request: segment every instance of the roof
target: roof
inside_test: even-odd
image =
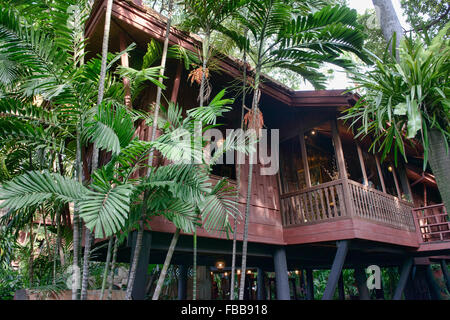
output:
[[[320,106],[331,107],[343,107],[353,105],[358,99],[357,95],[346,90],[325,90],[303,91],[295,91],[266,75],[261,75],[262,81],[261,89],[263,93],[272,97],[289,106],[296,107],[316,107]],[[113,0],[112,16],[146,33],[151,37],[159,41],[163,41],[166,28],[167,18],[150,8],[142,4],[142,0]],[[198,35],[180,30],[172,26],[169,37],[169,44],[173,45],[177,44],[189,50],[194,51],[201,47],[201,39]],[[219,65],[223,72],[235,78],[241,76],[244,65],[242,60],[228,56],[223,55],[219,57]],[[94,5],[91,15],[86,24],[86,36],[88,37],[92,34],[97,23],[101,18],[106,9],[106,1],[97,0]],[[246,64],[248,77],[251,78],[254,71],[250,65]]]

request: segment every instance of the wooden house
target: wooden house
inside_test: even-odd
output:
[[[419,147],[407,150],[409,162],[395,166],[390,158],[381,163],[379,155],[369,152],[371,139],[355,140],[351,128],[339,119],[345,109],[353,105],[359,99],[356,95],[339,90],[309,91],[293,91],[268,77],[264,77],[260,107],[268,130],[279,129],[279,172],[274,175],[260,175],[262,164],[254,165],[249,231],[248,268],[259,273],[257,299],[267,298],[263,284],[265,272],[275,272],[275,289],[277,299],[293,299],[297,297],[296,287],[290,280],[288,273],[298,271],[306,275],[307,298],[313,298],[312,269],[331,269],[323,299],[331,299],[337,287],[342,288],[340,277],[343,268],[354,269],[361,299],[369,298],[364,269],[371,265],[400,268],[400,279],[393,298],[400,299],[403,291],[406,298],[415,298],[414,282],[421,277],[429,280],[429,296],[436,297],[435,287],[428,276],[430,262],[445,263],[450,257],[450,222],[431,173],[422,171],[422,152]],[[150,39],[163,42],[167,20],[138,1],[115,0],[113,4],[109,51],[119,52],[134,42],[138,47],[129,55],[122,56],[121,65],[139,67]],[[146,271],[149,263],[163,263],[175,226],[161,218],[153,218],[151,222],[151,230],[146,231],[133,298],[141,299],[145,296],[147,276]],[[169,60],[167,65],[164,96],[186,108],[196,106],[199,87],[187,81],[188,72],[179,61]],[[198,252],[198,265],[214,267],[217,261],[223,261],[227,267],[231,266],[232,241],[223,234],[211,234],[199,229]],[[86,27],[86,36],[90,39],[87,49],[91,55],[101,52],[106,1],[96,1]],[[179,298],[186,298],[186,269],[192,262],[192,235],[182,233],[171,263],[180,266]],[[220,72],[211,74],[212,96],[239,77],[244,67],[242,63],[229,57],[222,57],[219,61]],[[172,27],[168,45],[178,45],[195,52],[202,46],[198,38]],[[227,129],[240,127],[241,101],[237,97],[233,110],[226,115],[222,122]],[[150,85],[133,104],[133,108],[143,108],[155,100],[156,88]],[[243,164],[240,206],[244,209],[247,186],[248,166]],[[236,179],[234,165],[217,166],[216,174],[229,177],[232,183]],[[240,223],[237,229],[239,269],[244,224]],[[129,262],[132,246],[121,248],[119,256],[122,262]],[[149,138],[149,128],[142,124],[137,124],[137,134],[144,139]],[[252,105],[249,96],[246,106]]]

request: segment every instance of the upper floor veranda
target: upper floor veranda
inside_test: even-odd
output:
[[[401,160],[396,167],[393,158],[389,156],[382,162],[380,155],[369,151],[372,141],[370,137],[357,141],[348,124],[339,119],[345,109],[353,105],[357,99],[356,95],[339,90],[309,91],[293,91],[268,77],[264,77],[260,106],[264,119],[264,125],[269,131],[279,129],[277,156],[270,155],[277,163],[278,171],[272,175],[261,175],[261,162],[253,166],[253,171],[249,233],[249,241],[272,244],[304,244],[349,239],[359,239],[398,245],[413,251],[450,249],[450,223],[444,207],[439,204],[441,200],[432,174],[422,171],[422,151],[420,146],[407,148],[408,164]],[[134,42],[138,47],[120,60],[124,66],[139,66],[150,39],[163,42],[166,19],[155,12],[144,8],[132,1],[116,0],[113,5],[110,41],[110,51],[119,52]],[[169,60],[166,69],[166,89],[164,93],[168,100],[175,101],[186,109],[196,106],[199,86],[188,81],[188,72],[179,61]],[[216,61],[220,71],[211,74],[210,80],[213,96],[239,78],[244,66],[241,62],[229,57],[221,57]],[[86,35],[89,39],[88,51],[92,54],[100,52],[106,2],[98,0],[86,27]],[[195,52],[202,46],[197,37],[172,28],[170,33],[169,45],[176,44]],[[222,130],[240,127],[242,100],[236,95],[233,109],[224,116]],[[133,108],[146,108],[154,101],[157,87],[150,85],[133,102]],[[215,166],[213,180],[221,176],[229,177],[232,184],[236,181],[235,163]],[[150,222],[154,232],[174,232],[175,227],[162,218],[156,217]],[[241,172],[241,192],[239,202],[243,213],[247,188],[248,164],[243,164]],[[143,123],[137,123],[136,135],[148,140],[150,129]],[[198,236],[218,238],[225,238],[225,234],[209,234],[200,229]],[[237,229],[238,239],[242,239],[243,227],[242,222]],[[243,104],[251,105],[251,94]],[[253,71],[248,66],[250,79]]]

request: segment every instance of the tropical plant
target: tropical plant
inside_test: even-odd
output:
[[[233,38],[240,48],[247,47],[250,58],[255,66],[253,76],[252,86],[254,91],[251,112],[248,116],[248,128],[254,128],[257,133],[262,125],[259,117],[261,113],[258,107],[261,93],[260,86],[262,81],[261,74],[266,68],[277,68],[290,70],[298,74],[318,88],[323,88],[326,77],[317,70],[325,62],[332,63],[344,67],[351,67],[351,62],[340,57],[342,53],[347,52],[353,53],[364,59],[362,52],[364,37],[356,20],[356,12],[346,7],[335,7],[327,6],[311,14],[310,6],[301,6],[297,1],[271,0],[255,0],[249,2],[244,13],[235,13],[235,19],[248,29],[249,41],[237,34],[223,30],[223,32]],[[244,218],[244,234],[242,272],[239,298],[243,299],[245,280],[246,255],[248,232],[248,220],[250,205],[253,155],[250,153],[246,206]],[[253,47],[248,45],[254,43]]]
[[[450,191],[447,182],[450,177],[450,158],[448,154],[448,142],[450,138],[450,111],[448,78],[450,70],[450,43],[446,35],[450,26],[448,23],[431,42],[426,42],[420,39],[403,38],[400,46],[398,63],[391,55],[386,55],[383,59],[375,58],[375,66],[369,73],[353,73],[354,80],[362,90],[360,99],[355,106],[347,110],[344,119],[351,119],[351,123],[358,131],[357,138],[370,134],[375,137],[372,146],[374,152],[382,151],[382,158],[386,157],[389,152],[393,152],[396,165],[398,154],[402,154],[406,162],[405,142],[414,146],[411,141],[420,141],[424,149],[424,171],[428,162],[435,177],[442,199],[446,206],[450,206]]]
[[[95,181],[86,185],[93,189],[89,191],[81,184],[86,183],[83,177],[82,169],[81,146],[90,142],[105,152],[112,152],[114,159],[124,162],[122,171],[132,172],[137,162],[126,156],[131,154],[136,155],[148,150],[144,144],[140,144],[131,138],[134,132],[134,115],[123,106],[123,85],[109,72],[122,53],[115,55],[108,54],[103,68],[106,72],[102,102],[96,105],[96,90],[99,84],[102,63],[97,57],[84,64],[84,44],[82,22],[87,17],[82,2],[61,1],[60,5],[50,8],[50,13],[56,17],[51,30],[30,24],[17,8],[6,5],[0,11],[0,49],[3,66],[16,66],[12,73],[10,68],[1,69],[0,73],[13,75],[7,78],[3,77],[1,106],[2,140],[11,145],[27,144],[30,151],[27,171],[39,169],[44,171],[31,171],[17,178],[19,182],[28,177],[36,177],[34,188],[40,189],[42,199],[35,197],[9,207],[8,201],[2,204],[11,209],[6,218],[25,217],[24,211],[41,204],[66,204],[60,208],[67,208],[68,203],[75,202],[73,229],[73,272],[79,271],[79,212],[83,212],[88,229],[97,231],[97,236],[116,232],[127,216],[126,207],[119,207],[112,211],[111,223],[105,215],[111,212],[101,210],[102,205],[110,206],[106,200],[116,197],[123,202],[128,190],[126,183],[117,186],[105,184],[114,179],[115,170],[92,172]],[[65,186],[73,184],[71,193],[65,196],[57,192],[65,192],[63,184],[52,190],[52,184],[65,180]],[[158,71],[144,70],[140,76],[141,81],[148,80],[157,82],[153,77]],[[27,4],[27,10],[36,10],[42,3]],[[33,161],[36,154],[41,154],[41,159],[50,159],[44,163]],[[80,195],[88,197],[91,202],[74,201]],[[74,300],[78,297],[78,284],[72,286]],[[105,202],[99,201],[102,190]],[[55,158],[59,163],[59,171],[55,165]],[[72,179],[74,169],[76,173],[76,179]],[[50,183],[44,187],[38,183]],[[59,213],[55,222],[59,224]],[[91,170],[97,167],[91,164]],[[80,275],[75,275],[74,282]],[[30,191],[20,190],[26,194]]]

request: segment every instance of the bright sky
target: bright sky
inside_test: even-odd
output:
[[[352,87],[351,83],[348,80],[345,73],[341,71],[336,67],[329,65],[329,68],[335,70],[334,74],[334,78],[328,81],[327,89],[344,89],[348,87]],[[357,10],[357,12],[362,14],[368,9],[374,9],[373,5],[372,0],[347,0],[348,6]],[[402,10],[400,4],[400,0],[391,0],[393,4],[395,10],[402,26],[406,29],[408,29],[408,25],[405,20],[402,14]],[[301,90],[314,90],[314,88],[308,83],[301,83]]]

